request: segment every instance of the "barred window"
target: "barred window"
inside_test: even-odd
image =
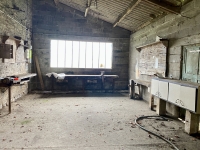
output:
[[[50,63],[50,67],[55,68],[95,68],[93,69],[100,68],[111,69],[112,67],[112,57],[113,45],[112,43],[102,42],[95,42],[75,41],[55,40],[51,40],[51,52],[50,56],[51,60]]]

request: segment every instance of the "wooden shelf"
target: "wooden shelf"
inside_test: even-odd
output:
[[[5,42],[9,39],[14,40],[16,42],[16,46],[19,47],[19,46],[21,42],[22,41],[14,37],[10,36],[4,36],[2,37],[2,41],[5,45]]]
[[[166,39],[160,39],[162,40],[158,41],[145,45],[137,47],[136,48],[140,53],[141,50],[142,49],[149,46],[155,45],[161,43],[167,47],[168,47],[168,40]]]
[[[21,46],[25,47],[24,48],[24,51],[29,48],[28,47],[28,45],[27,47],[28,41],[22,40],[21,37],[17,37],[16,39],[16,37],[8,36],[3,36],[2,41],[5,45],[5,42],[9,39],[14,40],[16,43],[17,48]]]
[[[152,86],[151,85],[151,82],[147,81],[144,81],[142,80],[137,79],[133,81],[137,84],[138,84],[148,87]]]

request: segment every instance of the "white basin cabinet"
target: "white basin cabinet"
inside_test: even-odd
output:
[[[159,81],[159,91],[158,89],[159,92],[158,97],[164,100],[168,100],[168,84],[170,83],[163,81]]]
[[[162,99],[167,100],[168,98],[168,82],[156,80],[157,79],[152,79],[151,86],[151,94],[156,96]]]
[[[171,103],[188,110],[195,113],[196,114],[200,114],[200,84],[196,83],[194,83],[178,80],[160,79],[152,79],[151,86],[151,94],[160,98],[161,99]]]
[[[159,87],[158,89],[159,84],[159,80],[152,79],[151,84],[151,94],[157,96],[158,96],[159,90],[158,92]]]
[[[169,83],[169,88],[168,101],[171,103],[175,103],[173,104],[179,105],[179,103],[176,103],[179,101],[180,97],[180,88],[181,86],[177,84],[171,83]]]
[[[180,86],[180,99],[179,104],[180,102],[181,107],[185,108],[194,112],[196,112],[196,101],[199,99],[195,96],[197,96],[197,89],[195,88],[183,86]]]

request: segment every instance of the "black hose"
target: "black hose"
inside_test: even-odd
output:
[[[139,127],[145,131],[150,133],[155,136],[163,140],[174,147],[176,150],[179,150],[172,142],[161,136],[153,132],[146,129],[138,123],[138,121],[146,118],[161,118],[166,121],[169,120],[165,118],[160,116],[143,116],[141,117],[140,117],[136,119],[135,120],[135,124]]]

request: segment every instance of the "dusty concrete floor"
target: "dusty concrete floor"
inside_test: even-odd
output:
[[[129,122],[133,122],[136,117],[144,115],[155,115],[155,112],[149,110],[147,102],[135,100],[130,100],[127,94],[103,94],[75,95],[65,94],[61,95],[41,94],[30,94],[13,103],[12,104],[12,113],[7,116],[7,107],[0,111],[0,149],[10,149],[14,150],[25,149],[36,150],[34,149],[47,150],[110,150],[157,150],[164,149],[168,150],[173,149],[167,144],[161,140],[134,126]],[[174,120],[170,121],[156,120],[149,119],[147,120],[142,120],[141,124],[147,128],[162,135],[167,138],[173,138],[175,145],[182,150],[198,150],[200,146],[200,140],[190,136],[183,132],[184,127],[183,123]]]

